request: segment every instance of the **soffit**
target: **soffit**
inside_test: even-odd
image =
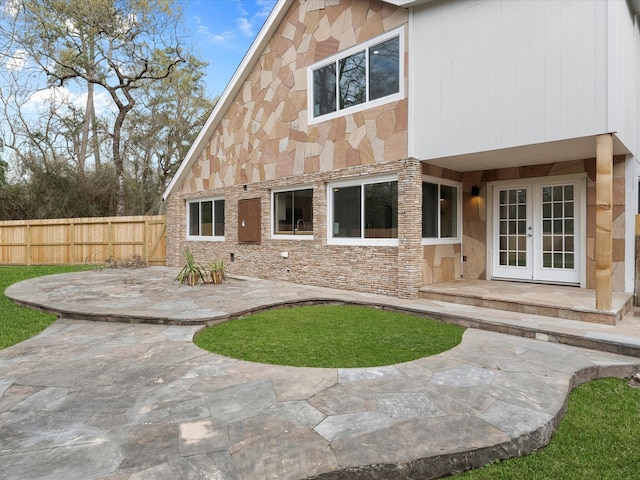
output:
[[[424,159],[426,163],[461,172],[508,168],[595,158],[596,154],[596,135],[584,137],[501,149],[438,158]],[[627,155],[631,153],[621,141],[614,135],[614,155]]]

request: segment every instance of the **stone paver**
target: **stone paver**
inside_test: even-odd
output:
[[[201,350],[190,342],[199,325],[180,325],[190,312],[175,310],[171,300],[181,298],[201,318],[218,311],[221,318],[284,301],[294,302],[312,297],[332,298],[330,290],[312,291],[293,285],[248,280],[192,289],[171,285],[172,269],[146,269],[140,272],[89,272],[30,281],[10,287],[9,295],[30,302],[74,312],[74,319],[63,317],[36,337],[0,352],[0,466],[2,479],[157,479],[200,478],[228,480],[278,479],[427,478],[533,450],[547,442],[559,420],[570,389],[584,381],[605,376],[630,376],[640,370],[640,358],[468,328],[459,347],[435,356],[386,367],[359,369],[320,369],[273,366],[235,360]],[[177,325],[89,321],[80,317],[98,318],[101,313],[108,320],[142,317],[153,321],[178,319]],[[358,301],[380,299],[337,291],[333,299]],[[243,291],[255,282],[256,297]],[[121,296],[132,284],[131,298]],[[158,280],[146,288],[149,277]]]

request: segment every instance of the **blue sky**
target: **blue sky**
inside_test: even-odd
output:
[[[185,23],[191,34],[191,40],[194,47],[194,53],[203,60],[209,62],[206,80],[208,94],[213,97],[221,94],[274,6],[277,0],[185,0],[184,7],[184,17]]]
[[[232,76],[275,4],[277,0],[182,0],[184,21],[190,35],[189,42],[194,54],[199,58],[209,63],[206,77],[207,93],[211,98],[221,95]],[[82,109],[86,103],[86,91],[75,91],[72,84],[63,87],[43,88],[30,96],[29,101],[22,107],[25,114],[36,114],[43,108],[48,108],[48,101],[55,99],[72,103]],[[105,91],[98,89],[94,98],[96,110],[100,114],[114,111],[113,101]],[[17,62],[5,61],[0,68],[22,69],[22,62]]]

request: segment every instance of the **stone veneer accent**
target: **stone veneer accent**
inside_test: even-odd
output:
[[[308,66],[322,59],[406,24],[408,20],[407,10],[378,1],[355,0],[338,2],[326,0],[294,3],[214,133],[181,187],[182,195],[235,185],[261,182],[317,172],[327,172],[357,166],[407,158],[407,103],[405,99],[312,125],[308,125],[307,96],[307,82]]]
[[[587,196],[586,287],[595,289],[595,158],[582,160],[492,170],[458,173],[427,164],[423,165],[423,174],[459,181],[463,183],[463,231],[462,254],[467,259],[462,265],[462,274],[465,278],[476,279],[486,279],[487,226],[486,222],[488,205],[486,203],[487,194],[486,187],[488,182],[503,180],[583,173],[587,173]],[[624,157],[614,157],[613,257],[613,291],[624,291],[624,280],[625,222],[624,218],[625,200],[625,170]],[[425,249],[426,270],[439,268],[438,258],[452,258],[455,254],[448,255],[437,249],[433,255]],[[480,186],[480,196],[476,198],[470,196],[471,186]],[[433,278],[433,283],[441,280]],[[432,265],[428,263],[434,258]]]
[[[401,100],[309,126],[307,112],[307,67],[317,61],[408,23],[407,10],[374,0],[300,0],[292,6],[180,187],[168,200],[167,265],[181,265],[180,252],[186,244],[186,199],[224,195],[226,202],[226,233],[224,242],[188,242],[199,260],[209,260],[218,257],[228,262],[233,252],[235,259],[228,270],[232,273],[413,298],[421,285],[460,277],[486,279],[487,210],[485,185],[490,181],[587,172],[587,288],[595,286],[595,159],[523,167],[459,173],[407,158],[407,99]],[[326,182],[347,177],[392,172],[399,174],[399,247],[345,246],[327,245]],[[421,245],[421,174],[463,182],[463,244]],[[312,185],[314,192],[314,239],[286,240],[271,238],[271,189],[296,186]],[[624,162],[617,158],[614,170],[614,290],[624,291]],[[246,198],[260,198],[262,203],[262,245],[238,245],[237,240],[237,201]],[[480,187],[480,196],[472,199],[470,192],[473,185]],[[279,256],[282,251],[289,252],[289,259]],[[405,50],[405,72],[409,69]]]
[[[168,201],[167,214],[170,219],[167,229],[167,244],[173,247],[167,258],[168,265],[176,266],[181,264],[180,251],[188,244],[198,261],[206,261],[220,258],[229,264],[229,273],[314,285],[414,298],[422,284],[420,264],[421,252],[421,204],[420,161],[412,159],[358,167],[327,173],[315,173],[304,176],[304,182],[298,177],[248,184],[246,191],[241,185],[207,192],[207,196],[225,195],[225,241],[187,241],[185,228],[186,200],[173,195]],[[367,175],[398,173],[399,235],[404,237],[396,246],[348,246],[327,244],[327,199],[326,184],[334,180]],[[314,239],[286,240],[271,237],[271,189],[302,184],[314,186]],[[238,226],[237,204],[239,199],[260,198],[262,202],[262,243],[258,245],[238,245]],[[285,259],[279,254],[286,250],[289,256]],[[235,262],[230,263],[230,253],[234,253]]]
[[[228,266],[230,273],[347,289],[411,297],[416,297],[421,283],[420,207],[421,203],[420,162],[407,158],[407,99],[396,101],[330,120],[309,125],[307,107],[307,74],[309,65],[408,23],[408,10],[374,0],[300,0],[292,5],[224,116],[178,190],[168,200],[167,265],[181,265],[180,252],[186,244],[186,200],[197,197],[225,195],[225,242],[188,242],[198,260],[208,260],[218,257],[229,263],[231,252],[236,260]],[[327,245],[326,182],[346,177],[393,172],[398,174],[399,205],[407,205],[407,215],[399,215],[399,233],[403,238],[398,247]],[[314,239],[284,240],[271,237],[271,189],[296,186],[312,185],[314,192]],[[258,245],[239,245],[237,241],[237,201],[246,198],[260,198],[262,203],[262,243]],[[290,255],[286,260],[280,256],[284,250]],[[407,54],[405,46],[404,59],[406,72]]]

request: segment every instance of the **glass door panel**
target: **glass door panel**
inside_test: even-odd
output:
[[[540,246],[540,258],[536,260],[535,278],[546,281],[554,281],[576,283],[580,281],[577,265],[576,250],[578,246],[577,238],[579,221],[578,214],[579,210],[577,202],[579,195],[576,183],[567,183],[563,184],[549,185],[541,184],[536,188],[540,199],[540,232],[536,239]]]
[[[584,241],[581,237],[580,216],[585,188],[583,179],[568,180],[531,179],[529,183],[505,182],[494,187],[493,214],[493,277],[500,278],[576,284],[580,283],[580,266],[584,248]]]
[[[518,186],[511,188],[500,188],[496,190],[495,200],[496,216],[496,243],[497,249],[494,258],[494,275],[522,279],[532,277],[531,258],[530,192],[529,186]]]

